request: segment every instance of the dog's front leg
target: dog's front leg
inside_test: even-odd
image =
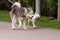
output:
[[[24,19],[23,24],[23,28],[26,29],[27,29],[26,26],[26,21]]]
[[[28,24],[27,24],[29,27],[29,18],[28,20]]]
[[[15,14],[12,19],[12,29],[15,29],[15,25],[16,21]]]
[[[32,21],[33,26],[35,29],[36,26],[34,21]]]

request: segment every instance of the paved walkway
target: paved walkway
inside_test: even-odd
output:
[[[11,24],[9,23],[4,22],[0,22],[0,40],[60,40],[60,30],[47,29],[34,29],[22,30],[12,30],[11,28]]]

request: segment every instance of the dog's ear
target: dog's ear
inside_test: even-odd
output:
[[[36,12],[35,15],[37,14]]]
[[[28,13],[33,14],[34,13],[32,8],[30,7],[27,8],[28,12]]]
[[[35,15],[39,15],[39,14],[35,12]]]

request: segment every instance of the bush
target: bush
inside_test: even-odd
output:
[[[58,18],[57,17],[57,12],[58,4],[58,0],[42,0],[41,3],[42,4],[41,7],[41,11],[42,15],[51,16]]]

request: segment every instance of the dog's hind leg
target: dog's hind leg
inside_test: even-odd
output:
[[[26,21],[24,19],[23,24],[23,28],[26,29],[27,29],[26,26]]]
[[[19,23],[18,27],[19,29],[22,25],[22,23],[20,19],[18,17],[18,21]]]
[[[12,19],[12,29],[15,29],[15,25],[17,20],[16,19],[15,14]]]
[[[28,27],[29,25],[29,18],[28,20]]]

